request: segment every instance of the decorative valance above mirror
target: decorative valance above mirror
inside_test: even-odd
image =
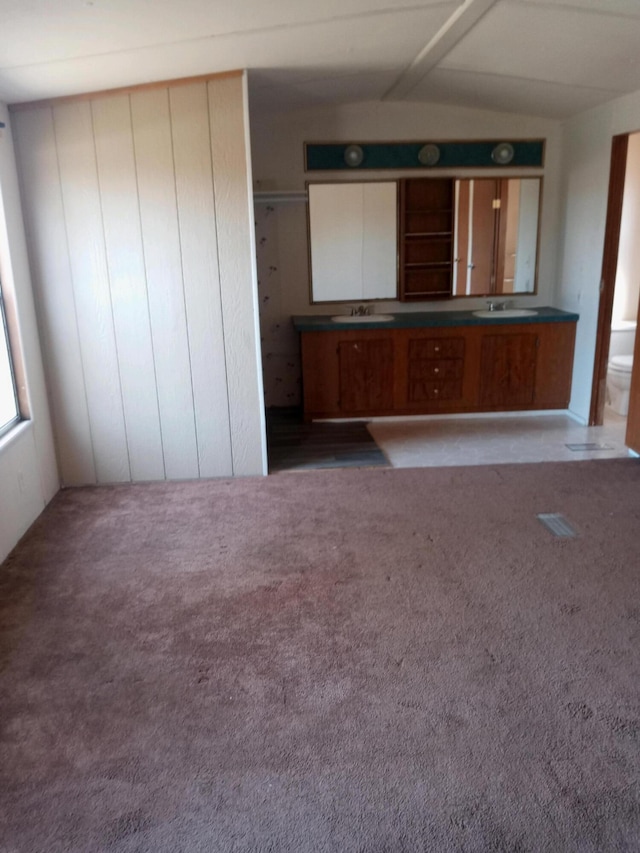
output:
[[[415,178],[381,182],[308,183],[309,236],[312,303],[393,299],[412,301],[498,294],[535,293],[542,178],[473,178]]]
[[[366,143],[305,143],[305,168],[307,172],[312,171],[403,169],[451,169],[493,167],[542,167],[544,163],[545,140],[531,140],[433,141]]]

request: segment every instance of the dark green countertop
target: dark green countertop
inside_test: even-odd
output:
[[[501,312],[497,311],[489,318],[478,317],[470,310],[443,311],[405,312],[397,313],[381,309],[376,313],[385,314],[393,314],[394,320],[378,322],[332,322],[331,317],[342,312],[338,311],[332,315],[311,315],[293,316],[292,321],[296,330],[301,332],[318,331],[362,330],[371,329],[396,328],[446,327],[476,325],[494,325],[563,322],[576,322],[579,318],[578,314],[546,306],[540,307],[535,306],[536,314],[520,317],[501,316]]]

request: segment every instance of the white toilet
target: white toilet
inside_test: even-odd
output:
[[[617,321],[612,325],[610,341],[609,360],[607,372],[607,401],[611,407],[617,414],[624,416],[628,415],[629,397],[635,336],[637,323],[633,321]]]

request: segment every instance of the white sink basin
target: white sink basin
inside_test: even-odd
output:
[[[478,310],[473,312],[474,316],[485,318],[498,319],[515,318],[535,315],[539,312],[533,309],[517,309],[513,309],[495,310],[494,311],[486,310]]]
[[[387,322],[394,319],[394,315],[386,314],[374,314],[370,315],[338,315],[330,317],[332,321],[338,323],[366,323]]]

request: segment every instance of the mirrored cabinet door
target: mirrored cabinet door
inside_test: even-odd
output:
[[[526,293],[534,293],[536,278],[538,225],[540,194],[540,179],[509,178],[505,179],[460,179],[455,181],[455,224],[453,290],[453,296]]]
[[[312,184],[308,185],[312,302],[334,302],[354,300],[393,299],[397,294],[397,182],[370,182],[368,183]]]

